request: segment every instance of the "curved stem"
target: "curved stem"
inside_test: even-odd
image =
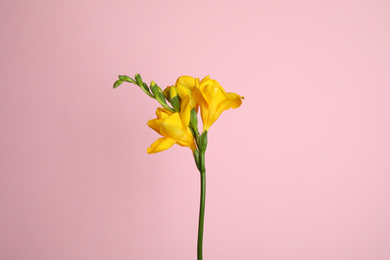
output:
[[[205,152],[203,151],[204,152],[200,152],[200,170],[201,182],[200,203],[199,218],[198,235],[197,254],[197,258],[198,260],[202,260],[203,258],[203,253],[202,255],[203,249],[203,237],[204,219],[205,205],[206,185],[206,180],[205,171],[206,173],[205,166]]]

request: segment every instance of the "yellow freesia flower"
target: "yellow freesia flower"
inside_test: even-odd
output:
[[[156,112],[157,118],[151,120],[146,124],[158,133],[164,137],[157,139],[147,150],[147,153],[155,153],[166,150],[171,147],[176,143],[181,146],[190,147],[192,151],[196,150],[196,145],[189,126],[191,109],[192,109],[189,97],[185,97],[181,103],[181,107],[180,112],[172,112],[164,108],[158,108]]]
[[[208,131],[210,126],[216,121],[223,111],[232,108],[234,109],[239,107],[242,103],[242,99],[245,98],[235,93],[226,93],[222,86],[215,80],[211,79],[207,76],[199,82],[196,79],[196,85],[193,91],[193,96],[196,102],[201,108],[201,115],[203,123],[203,130]]]

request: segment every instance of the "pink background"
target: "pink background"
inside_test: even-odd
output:
[[[111,86],[119,74],[133,75],[138,71],[147,82],[154,80],[162,87],[173,84],[179,75],[211,76],[219,81],[225,89],[247,97],[241,108],[225,112],[210,130],[207,157],[207,193],[204,247],[204,260],[277,260],[390,260],[390,1],[357,1],[173,1],[48,1],[21,1],[1,0],[0,5],[1,152],[0,157],[0,260],[46,259],[51,260],[164,259],[171,260],[196,259],[196,243],[199,195],[199,177],[189,149],[176,146],[163,153],[148,155],[145,150],[159,136],[145,125],[154,115],[157,104],[134,85],[124,85],[114,91]]]

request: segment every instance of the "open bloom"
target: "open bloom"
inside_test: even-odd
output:
[[[172,112],[164,108],[157,108],[156,113],[157,118],[151,120],[146,124],[158,133],[164,137],[157,139],[147,150],[147,153],[155,153],[166,150],[171,147],[176,143],[179,145],[186,147],[190,147],[192,151],[196,150],[196,145],[189,126],[191,109],[190,98],[185,96],[181,103],[180,113],[178,112]]]
[[[203,130],[208,131],[209,127],[216,121],[223,111],[232,108],[234,109],[239,107],[242,103],[242,99],[245,98],[235,93],[226,93],[220,84],[215,80],[212,79],[208,76],[198,83],[198,79],[196,82],[196,86],[193,90],[193,96],[196,102],[201,108],[201,116],[203,123]]]

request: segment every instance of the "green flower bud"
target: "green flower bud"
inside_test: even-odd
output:
[[[193,136],[196,141],[198,136],[197,134],[193,128],[191,127],[189,127],[190,131],[191,131],[192,135]]]
[[[116,88],[122,84],[124,82],[122,80],[118,80],[114,82],[113,87],[114,88]]]
[[[175,111],[175,112],[179,112],[180,110],[180,102],[178,97],[177,92],[175,87],[171,87],[170,90],[170,101]]]
[[[196,109],[194,107],[191,111],[190,121],[190,125],[197,133],[198,131],[198,125],[197,127],[198,122],[198,118],[196,113]]]
[[[162,91],[160,87],[152,81],[151,84],[151,88],[152,92],[157,100],[158,101],[162,104],[166,104],[166,101]]]
[[[167,104],[163,93],[160,87],[152,81],[151,84],[151,89],[154,96],[157,101],[165,108],[173,112],[175,111]]]
[[[170,90],[171,86],[169,86],[167,87],[163,90],[164,97],[166,98],[167,101],[168,99],[170,102]]]
[[[137,85],[141,87],[142,89],[143,85],[143,82],[141,77],[140,74],[136,73],[135,76],[135,78]]]
[[[145,92],[147,93],[148,91],[150,93],[148,85],[145,83],[143,83],[141,89]]]
[[[124,81],[131,83],[137,84],[136,83],[136,81],[128,76],[126,75],[119,75],[119,80]]]
[[[150,92],[149,88],[146,83],[143,82],[141,77],[140,74],[137,73],[135,76],[135,81],[131,78],[127,76],[122,76],[119,77],[123,77],[124,81],[126,79],[126,81],[136,84],[149,96],[153,98],[154,98],[152,94]],[[128,77],[126,78],[124,77]],[[134,82],[131,82],[132,81]]]

